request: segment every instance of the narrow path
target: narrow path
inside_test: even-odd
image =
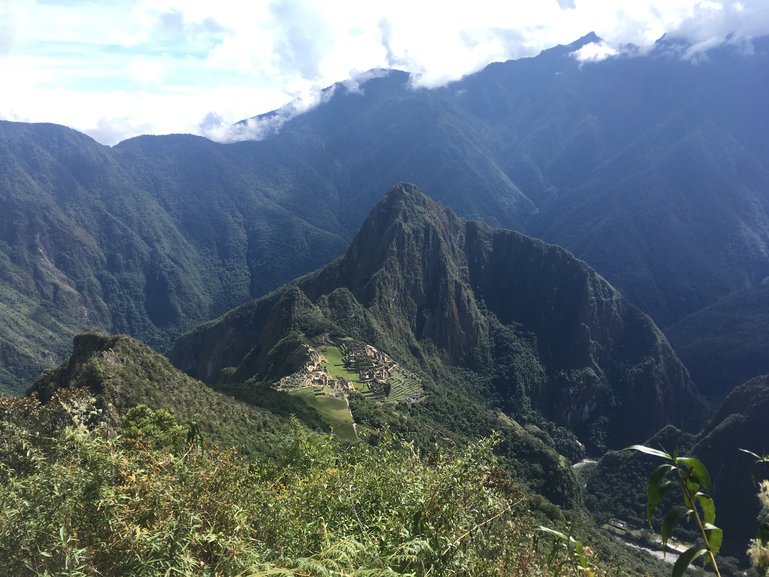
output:
[[[354,433],[355,433],[356,438],[358,437],[357,432],[357,425],[351,412],[350,408],[348,395],[344,395],[344,397],[348,412],[350,413],[350,416]]]

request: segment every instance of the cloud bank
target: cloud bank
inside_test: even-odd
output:
[[[107,144],[141,133],[192,132],[219,139],[262,137],[277,129],[286,119],[321,101],[321,88],[357,77],[369,69],[394,68],[410,71],[418,86],[437,86],[471,73],[491,62],[534,55],[552,45],[568,43],[594,30],[604,41],[586,46],[573,55],[584,63],[607,58],[631,43],[643,49],[665,34],[691,43],[687,58],[727,41],[749,45],[750,38],[769,34],[769,2],[762,0],[543,0],[537,2],[478,0],[468,4],[431,1],[276,0],[248,3],[232,0],[137,0],[132,3],[94,3],[75,0],[65,3],[39,3],[32,0],[0,0],[0,118],[27,121],[50,121],[72,126]],[[284,111],[229,128],[233,123],[291,103]]]

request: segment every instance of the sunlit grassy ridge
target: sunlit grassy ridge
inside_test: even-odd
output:
[[[210,388],[175,369],[166,358],[154,352],[146,345],[130,337],[87,334],[75,338],[73,355],[68,362],[47,373],[35,384],[34,389],[44,400],[50,398],[59,387],[88,387],[99,393],[99,405],[113,421],[117,421],[129,409],[138,404],[145,404],[154,409],[165,409],[182,422],[195,422],[208,440],[249,453],[270,453],[288,429],[286,420],[263,408],[236,400]]]

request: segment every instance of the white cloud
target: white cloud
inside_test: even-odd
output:
[[[596,62],[618,54],[619,50],[608,45],[603,42],[592,42],[582,46],[582,47],[570,54],[577,60],[581,62]]]
[[[207,137],[220,142],[234,142],[248,140],[261,140],[277,132],[286,122],[321,103],[326,101],[333,95],[334,91],[333,87],[322,91],[314,90],[309,90],[292,101],[268,114],[250,118],[236,124],[227,120],[215,112],[208,112],[198,127],[198,132]]]
[[[136,57],[131,60],[129,66],[131,76],[138,87],[145,88],[159,84],[166,74],[166,68],[161,62],[145,57]]]
[[[677,35],[688,40],[692,43],[692,47],[686,55],[690,57],[725,42],[736,44],[744,44],[752,37],[769,34],[769,4],[764,0],[745,0],[741,1],[715,2],[702,2],[693,16],[682,21],[679,27],[675,31]]]
[[[541,0],[537,2],[480,0],[469,3],[450,3],[433,0],[275,0],[245,3],[239,0],[136,0],[133,4],[84,2],[37,3],[32,0],[0,0],[0,118],[61,122],[87,132],[108,143],[142,132],[197,132],[224,139],[262,134],[318,100],[321,88],[376,68],[401,68],[413,73],[417,86],[436,86],[479,69],[490,62],[531,55],[556,44],[568,43],[593,30],[604,40],[581,48],[574,57],[586,62],[611,56],[628,43],[647,48],[665,33],[691,42],[688,58],[725,41],[748,46],[750,37],[769,33],[769,2],[765,0]],[[224,129],[231,124],[292,101],[296,103],[275,118]]]
[[[17,34],[17,30],[20,25],[20,21],[29,10],[28,3],[23,0],[3,0],[0,4],[0,58],[10,52],[15,42]]]

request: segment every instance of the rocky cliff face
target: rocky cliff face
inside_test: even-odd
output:
[[[481,299],[503,324],[519,324],[536,336],[538,355],[550,374],[550,385],[542,388],[534,404],[555,420],[585,434],[600,419],[610,419],[607,435],[616,443],[622,444],[654,431],[664,423],[679,418],[693,426],[704,414],[687,372],[653,321],[626,301],[614,288],[591,268],[561,248],[508,231],[493,231],[479,224],[468,224],[469,282],[477,299]]]
[[[427,197],[412,185],[401,184],[397,186],[376,206],[362,226],[343,258],[306,280],[297,283],[313,301],[339,287],[347,287],[358,302],[382,323],[384,329],[400,339],[432,342],[445,362],[479,369],[488,361],[488,347],[484,340],[487,329],[486,322],[467,282],[467,267],[465,248],[465,222]]]
[[[183,338],[176,347],[173,359],[184,370],[209,381],[219,379],[223,368],[240,366],[248,355],[250,371],[237,371],[242,379],[255,372],[255,361],[288,332],[327,325],[373,343],[396,358],[410,355],[412,365],[436,356],[446,367],[464,367],[490,380],[498,395],[515,395],[514,411],[529,408],[574,431],[589,446],[617,446],[646,438],[666,422],[696,422],[703,417],[703,406],[684,368],[653,321],[632,306],[596,272],[564,250],[510,231],[495,230],[477,222],[466,222],[429,199],[413,185],[399,184],[376,206],[342,258],[262,300],[250,303]]]

